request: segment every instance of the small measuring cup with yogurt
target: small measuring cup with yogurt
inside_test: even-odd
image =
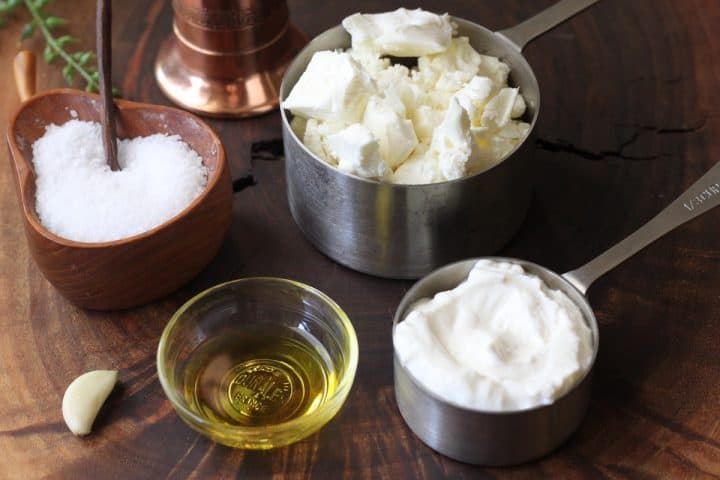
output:
[[[393,330],[395,387],[400,412],[412,430],[428,445],[442,454],[468,463],[488,465],[507,465],[520,463],[545,455],[566,440],[583,418],[589,402],[592,371],[599,344],[597,321],[584,293],[596,279],[668,232],[720,204],[720,167],[718,163],[666,208],[636,232],[580,268],[561,275],[534,263],[512,258],[491,257],[466,260],[442,267],[416,283],[404,297],[395,314]]]

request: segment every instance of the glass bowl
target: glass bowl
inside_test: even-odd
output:
[[[354,329],[348,317],[334,301],[320,291],[301,283],[280,278],[258,277],[241,279],[218,285],[199,294],[184,304],[171,318],[160,339],[157,355],[158,375],[163,389],[180,417],[192,428],[221,444],[245,449],[269,449],[297,441],[320,429],[338,412],[346,399],[353,382],[358,362],[358,344]]]

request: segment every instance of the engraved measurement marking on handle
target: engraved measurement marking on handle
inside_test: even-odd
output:
[[[684,202],[683,205],[688,211],[693,211],[697,207],[707,200],[717,195],[720,195],[720,183],[716,183],[711,185],[687,202]]]

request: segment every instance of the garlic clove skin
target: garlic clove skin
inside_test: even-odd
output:
[[[68,386],[63,397],[62,410],[64,420],[71,432],[76,435],[81,436],[89,434],[93,423],[100,409],[116,384],[119,371],[113,370],[94,370],[79,376]]]

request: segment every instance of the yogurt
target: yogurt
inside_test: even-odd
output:
[[[453,289],[436,294],[433,298],[417,301],[407,316],[394,328],[393,341],[397,358],[410,374],[430,392],[458,406],[483,411],[511,411],[531,408],[551,403],[579,383],[591,366],[593,355],[593,336],[578,306],[563,292],[549,288],[539,277],[528,273],[518,264],[481,259],[474,265],[467,279]]]

